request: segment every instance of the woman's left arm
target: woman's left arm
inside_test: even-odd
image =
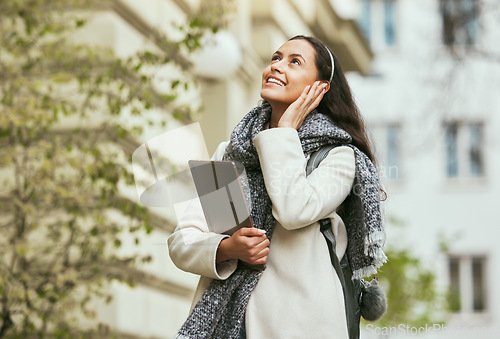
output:
[[[260,133],[255,137],[254,141],[259,157],[267,191],[273,204],[273,215],[285,229],[291,230],[307,226],[321,219],[330,214],[343,202],[351,190],[355,173],[355,162],[353,150],[349,147],[343,146],[332,149],[316,170],[306,177],[305,170],[307,160],[304,156],[297,130],[285,127],[266,130]]]

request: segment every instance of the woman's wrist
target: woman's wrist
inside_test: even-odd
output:
[[[216,263],[218,263],[229,260],[235,258],[232,253],[231,238],[223,238],[219,244],[216,254]]]
[[[291,128],[298,129],[297,126],[291,123],[282,122],[284,123],[279,123],[277,127],[280,128]]]
[[[300,126],[300,125],[299,121],[295,120],[288,119],[284,119],[280,118],[280,119],[278,122],[276,127],[279,127],[292,128],[297,130]]]

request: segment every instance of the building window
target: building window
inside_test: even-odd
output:
[[[452,122],[445,124],[445,142],[446,174],[447,178],[462,177],[480,177],[484,176],[484,162],[483,155],[484,149],[483,124],[479,123],[466,123]]]
[[[486,309],[485,304],[485,258],[472,258],[472,266],[473,288],[473,311],[483,311]]]
[[[386,46],[390,46],[395,44],[395,19],[396,21],[395,14],[395,0],[384,0],[383,4],[384,14],[384,38]]]
[[[373,144],[376,145],[377,156],[379,163],[380,174],[383,178],[392,180],[401,178],[401,156],[402,152],[401,145],[401,125],[394,123],[389,124],[370,126],[370,131],[373,137]]]
[[[458,128],[456,124],[449,124],[446,128],[445,134],[446,142],[446,172],[448,177],[454,177],[458,176],[458,149],[457,151],[458,145]]]
[[[486,291],[486,257],[482,256],[450,256],[448,259],[449,283],[448,305],[451,311],[458,313],[484,312],[487,310]]]
[[[372,47],[375,46],[393,46],[396,42],[396,0],[360,0],[360,8],[359,25],[361,30]]]
[[[399,177],[400,157],[400,126],[397,125],[387,126],[387,134],[386,138],[387,142],[387,156],[386,163],[388,171],[387,172],[387,177],[391,179],[396,179]]]
[[[471,176],[475,176],[477,177],[483,175],[483,158],[482,160],[483,135],[482,126],[478,124],[474,124],[469,126],[469,147],[468,151],[470,168],[469,169]]]
[[[479,1],[475,0],[440,0],[440,10],[442,18],[442,35],[443,43],[447,45],[462,44],[468,45],[475,44],[477,41],[478,29]]]
[[[371,1],[369,0],[361,0],[361,13],[359,21],[359,25],[365,37],[368,41],[370,41],[371,35]]]

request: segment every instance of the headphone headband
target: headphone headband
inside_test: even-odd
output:
[[[329,54],[331,60],[331,64],[332,68],[331,73],[329,80],[330,84],[332,82],[334,73],[334,59],[332,53],[329,48],[325,45],[325,47]]]

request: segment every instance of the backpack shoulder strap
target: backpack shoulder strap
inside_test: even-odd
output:
[[[328,144],[330,145],[326,145],[311,153],[310,157],[307,163],[306,170],[306,176],[310,175],[311,172],[318,167],[321,161],[325,159],[328,154],[333,148],[337,147],[337,145]]]
[[[326,241],[328,248],[331,262],[337,274],[341,284],[344,296],[344,301],[349,339],[359,339],[360,303],[362,292],[362,284],[360,280],[352,281],[352,271],[349,265],[346,252],[340,262],[335,252],[336,242],[334,235],[331,228],[331,222],[328,217],[319,221],[321,231]],[[306,166],[306,176],[308,176],[313,170],[317,168],[321,161],[326,157],[330,150],[336,147],[336,145],[326,145],[317,150],[312,152]]]

